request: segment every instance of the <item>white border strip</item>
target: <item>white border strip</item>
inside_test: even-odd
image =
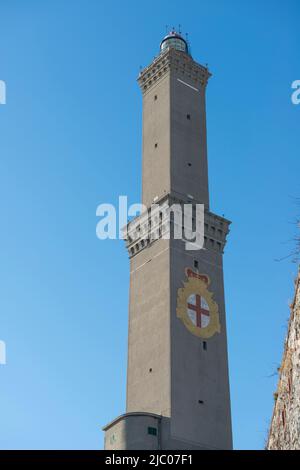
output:
[[[196,88],[185,82],[178,78],[177,79],[178,81],[183,84],[187,86],[195,91],[199,92],[199,89]]]
[[[131,271],[130,270],[130,274],[133,274],[134,273],[150,262],[154,259],[159,256],[166,251],[169,250],[169,245],[168,247],[162,250],[155,255],[151,258],[139,266],[135,269]]]

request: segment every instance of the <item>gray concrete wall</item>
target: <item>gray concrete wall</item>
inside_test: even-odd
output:
[[[170,360],[170,313],[169,240],[159,240],[135,256],[131,260],[129,315],[128,369],[127,374],[127,412],[138,411],[145,411],[170,416],[170,375],[171,371]]]
[[[222,253],[206,249],[195,252],[186,251],[183,242],[174,240],[171,249],[171,368],[171,403],[171,432],[172,438],[187,440],[195,444],[208,448],[228,449],[232,448],[232,440],[227,348],[226,321],[224,299],[222,257]],[[215,333],[213,337],[207,339],[203,339],[193,335],[176,315],[176,308],[177,290],[182,286],[182,282],[186,280],[185,271],[187,267],[193,268],[194,259],[199,261],[199,272],[208,275],[212,281],[208,289],[212,294],[219,307],[221,333]],[[207,350],[202,347],[205,340]]]
[[[219,449],[232,449],[232,440],[225,309],[223,279],[222,251],[215,242],[213,247],[195,252],[187,251],[182,240],[158,240],[131,258],[130,309],[128,357],[127,412],[144,411],[170,417],[170,436],[167,443],[168,448],[189,449],[196,448]],[[221,332],[208,339],[203,339],[193,335],[176,315],[177,292],[186,280],[186,268],[194,269],[194,259],[199,263],[199,272],[208,275],[211,281],[209,288],[219,308]],[[216,225],[215,233],[222,222],[210,215],[208,220]],[[227,224],[222,230],[226,239]],[[205,232],[208,236],[211,229],[209,225]],[[202,346],[205,340],[207,350]]]
[[[171,75],[170,87],[171,103],[170,111],[171,131],[171,193],[175,192],[181,194],[190,194],[197,200],[202,202],[208,208],[209,204],[208,181],[207,156],[206,129],[205,90],[205,85],[200,85],[194,82],[187,74],[183,74],[180,70],[175,69]]]
[[[142,201],[146,206],[150,206],[156,196],[160,197],[163,194],[170,192],[170,158],[171,154],[170,149],[170,75],[168,72],[164,77],[155,84],[151,88],[143,97],[143,123],[142,150],[143,154],[142,169],[143,174],[142,183]]]
[[[149,207],[155,197],[160,197],[173,191],[191,194],[198,200],[203,202],[209,208],[207,164],[206,120],[205,88],[210,74],[207,69],[194,62],[190,56],[171,49],[162,55],[141,73],[139,80],[143,93],[143,134],[142,138],[143,164],[142,202]]]

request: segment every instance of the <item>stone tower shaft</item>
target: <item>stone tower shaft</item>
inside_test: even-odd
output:
[[[232,449],[232,441],[225,306],[223,279],[223,254],[230,222],[210,211],[209,202],[206,127],[206,85],[211,74],[206,67],[196,63],[189,54],[187,43],[176,32],[172,32],[161,42],[161,53],[150,65],[140,72],[138,79],[143,98],[142,175],[142,200],[146,211],[128,224],[127,248],[130,260],[130,284],[126,413],[106,426],[105,448],[113,449]],[[164,237],[164,227],[159,215],[149,222],[147,217],[153,203],[160,208],[167,202],[169,206],[191,204],[194,209],[197,203],[204,205],[204,248],[196,251],[188,251],[184,239],[168,238]]]
[[[208,69],[194,62],[191,56],[175,49],[168,49],[152,62],[153,63],[141,72],[138,79],[143,95],[143,139],[142,150],[143,156],[142,201],[147,207],[156,199],[168,193],[182,195],[191,194],[197,200],[209,207],[206,133],[206,114],[205,95],[206,85],[210,75]]]

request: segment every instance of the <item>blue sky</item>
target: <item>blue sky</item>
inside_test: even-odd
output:
[[[104,202],[116,203],[119,195],[128,194],[130,203],[139,201],[141,181],[141,97],[136,79],[140,66],[147,66],[156,54],[167,25],[180,25],[188,32],[195,60],[208,64],[212,74],[207,93],[208,142],[211,209],[233,221],[225,256],[225,276],[234,444],[236,449],[263,449],[271,414],[277,377],[273,375],[280,361],[297,266],[289,261],[275,262],[291,252],[296,229],[293,222],[299,212],[295,198],[300,196],[299,179],[300,168],[299,141],[300,107],[291,104],[291,83],[299,78],[300,5],[297,0],[253,0],[153,1],[148,5],[138,1],[2,0],[0,4],[0,78],[7,84],[7,104],[0,107],[0,203],[1,219],[0,242],[0,337],[7,345],[7,366],[0,366],[0,448],[40,448],[97,449],[103,446],[102,426],[125,410],[125,395],[129,265],[123,241],[99,241],[95,236],[97,204]]]

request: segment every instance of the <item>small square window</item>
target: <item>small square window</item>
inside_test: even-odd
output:
[[[151,435],[156,436],[157,434],[157,429],[153,427],[148,427],[148,434]]]

